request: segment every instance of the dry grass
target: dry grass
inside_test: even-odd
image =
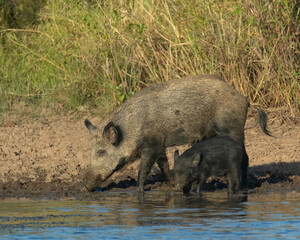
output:
[[[208,73],[221,75],[251,102],[267,107],[276,107],[288,105],[292,114],[299,110],[299,13],[296,0],[260,1],[240,1],[236,0],[199,2],[194,0],[158,1],[135,0],[121,1],[56,1],[47,1],[39,16],[39,24],[35,28],[17,29],[2,28],[0,36],[5,40],[0,47],[1,63],[0,76],[1,80],[2,110],[7,100],[12,102],[21,99],[34,103],[45,104],[50,102],[63,104],[66,109],[76,110],[81,106],[99,107],[104,115],[145,86],[169,79]]]

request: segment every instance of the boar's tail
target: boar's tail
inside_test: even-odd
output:
[[[254,109],[258,112],[259,121],[259,125],[260,123],[261,128],[266,135],[273,137],[267,129],[267,125],[268,117],[266,113],[261,109],[255,106],[251,105],[249,106]]]

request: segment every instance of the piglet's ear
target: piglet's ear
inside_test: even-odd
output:
[[[111,122],[107,124],[103,131],[103,134],[104,138],[108,140],[108,142],[109,142],[114,145],[118,145],[121,139],[121,133],[118,127],[114,126],[115,125]]]
[[[201,162],[201,154],[198,153],[196,154],[192,157],[192,166],[195,167],[199,167],[199,166]]]

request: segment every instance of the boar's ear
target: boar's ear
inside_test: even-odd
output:
[[[92,123],[87,119],[85,119],[85,123],[84,121],[86,127],[87,127],[91,134],[94,135],[94,134],[97,129],[93,124],[92,126]]]
[[[107,124],[103,131],[103,135],[108,141],[109,142],[114,145],[118,145],[121,139],[121,133],[120,129],[111,122]]]
[[[174,152],[174,164],[177,160],[178,162],[179,156],[179,151],[176,149]]]
[[[198,154],[193,155],[192,160],[192,166],[195,167],[199,167],[199,166],[201,162],[201,154],[197,153]]]

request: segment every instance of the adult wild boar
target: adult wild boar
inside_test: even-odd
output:
[[[170,172],[166,152],[166,147],[182,145],[188,143],[194,143],[213,136],[228,136],[239,143],[244,147],[244,127],[249,104],[246,98],[224,81],[221,77],[213,75],[203,75],[194,77],[189,77],[163,82],[143,89],[119,107],[104,121],[96,128],[87,118],[84,123],[92,135],[92,142],[91,159],[84,180],[85,187],[90,191],[94,191],[106,179],[125,165],[139,158],[141,159],[138,177],[138,185],[139,191],[143,191],[145,181],[154,163],[156,162],[169,183],[174,184],[173,177]],[[261,128],[267,135],[267,116],[262,110],[255,108],[258,112]],[[247,174],[248,160],[244,160],[242,181],[246,182]]]

